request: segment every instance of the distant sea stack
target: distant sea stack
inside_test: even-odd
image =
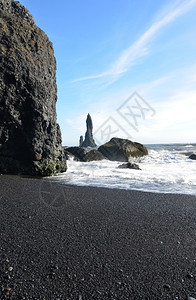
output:
[[[44,32],[36,26],[32,16],[26,8],[17,1],[7,0],[1,0],[0,3],[0,172],[5,173],[47,176],[66,170],[66,164],[63,150],[61,144],[61,134],[59,126],[56,122],[56,105],[57,97],[56,74],[56,61],[54,55],[53,46]]]
[[[81,147],[95,147],[97,146],[93,138],[93,126],[92,119],[89,113],[87,116],[86,123],[87,129],[85,134],[85,138],[83,142],[82,144],[81,142]],[[80,136],[80,141],[82,141],[81,137]]]
[[[84,141],[83,140],[83,136],[80,136],[79,143],[79,147],[81,147]]]

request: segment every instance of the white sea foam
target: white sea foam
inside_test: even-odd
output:
[[[118,169],[120,162],[113,162],[105,160],[96,162],[79,162],[71,160],[68,161],[68,169],[67,173],[59,174],[56,179],[68,184],[82,185],[103,187],[124,189],[128,189],[166,193],[176,193],[196,195],[196,161],[189,159],[186,155],[181,154],[187,147],[187,145],[152,145],[148,147],[149,151],[149,155],[139,159],[133,159],[133,163],[138,163],[142,170]],[[191,145],[193,152],[196,150],[196,145]]]

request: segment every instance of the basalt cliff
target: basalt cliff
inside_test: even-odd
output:
[[[46,176],[55,174],[66,170],[66,163],[61,144],[61,134],[59,126],[56,122],[56,105],[57,97],[56,74],[56,61],[54,55],[53,46],[46,35],[41,29],[37,27],[32,16],[26,8],[17,1],[9,0],[1,0],[0,3],[0,173],[22,174]]]

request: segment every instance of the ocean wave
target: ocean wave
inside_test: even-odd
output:
[[[155,192],[166,193],[175,193],[196,195],[196,162],[191,160],[186,156],[181,154],[173,148],[172,144],[169,150],[169,146],[166,150],[164,145],[161,149],[160,145],[155,149],[149,149],[149,155],[141,158],[133,158],[132,162],[139,164],[141,170],[122,169],[118,169],[118,166],[122,163],[105,160],[89,162],[78,162],[71,159],[68,162],[68,170],[66,173],[60,174],[57,178],[63,183],[104,187],[110,188],[129,189]],[[178,147],[184,150],[187,145]]]

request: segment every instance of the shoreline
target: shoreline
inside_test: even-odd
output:
[[[173,193],[169,192],[155,191],[145,190],[133,189],[114,187],[108,187],[92,185],[84,185],[67,183],[63,183],[57,180],[56,181],[54,180],[55,183],[58,183],[66,186],[70,186],[83,187],[99,189],[114,190],[121,190],[133,192],[145,193],[154,194],[160,194],[172,196],[175,195],[186,196],[191,197],[195,197],[196,199],[196,195],[184,193]]]
[[[1,271],[1,299],[75,299],[123,300],[128,299],[185,299],[189,296],[196,298],[196,250],[195,243],[196,221],[196,197],[191,195],[177,194],[165,194],[149,192],[61,184],[56,181],[8,175],[1,175],[0,180],[0,206],[1,212],[0,219],[1,225],[0,247],[1,259],[0,263]]]
[[[51,176],[53,177],[43,177],[37,178],[37,179],[49,181],[66,186],[86,187],[93,188],[101,189],[116,190],[123,190],[125,191],[145,193],[156,194],[173,195],[178,195],[192,197],[196,197],[196,193],[195,195],[193,194],[184,193],[176,192],[175,193],[169,192],[156,191],[148,190],[131,189],[121,187],[103,186],[92,185],[84,184],[64,183],[61,179],[55,179],[55,176]],[[22,178],[31,178],[33,179],[35,177],[23,176],[19,176]],[[57,176],[62,174],[64,173],[59,173],[61,174],[57,174]]]

